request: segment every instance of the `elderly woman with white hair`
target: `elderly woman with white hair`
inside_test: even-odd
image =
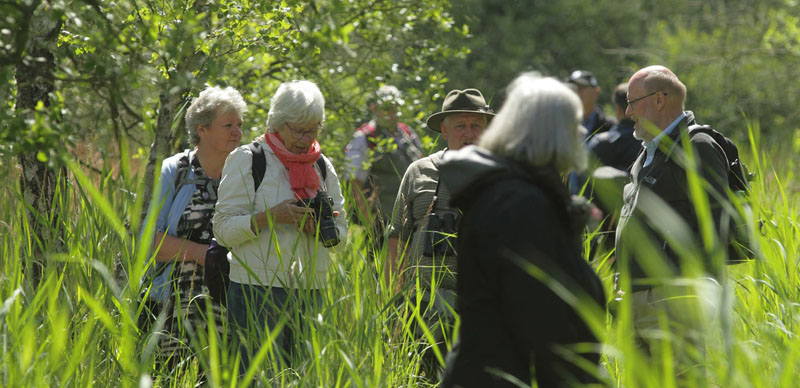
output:
[[[149,290],[150,305],[165,309],[167,318],[160,342],[160,358],[172,366],[179,362],[190,352],[186,339],[188,333],[201,331],[208,319],[205,315],[206,305],[200,302],[211,296],[213,315],[219,327],[227,277],[227,261],[214,262],[214,256],[206,256],[214,237],[211,223],[224,162],[229,153],[239,146],[242,135],[242,116],[248,109],[239,91],[233,88],[208,87],[193,100],[185,115],[186,127],[190,141],[195,146],[162,161],[159,190],[151,204],[150,212],[158,211],[154,243],[156,263]],[[155,308],[148,312],[152,320],[159,310]]]
[[[318,309],[326,283],[331,249],[346,236],[347,228],[343,198],[338,178],[332,164],[321,152],[317,136],[323,133],[324,111],[324,98],[318,87],[310,81],[292,81],[281,84],[272,99],[267,122],[267,131],[252,144],[240,147],[229,155],[223,171],[214,223],[214,231],[220,243],[230,248],[230,286],[228,290],[228,321],[249,339],[241,345],[244,368],[265,339],[263,329],[277,330],[280,318],[288,318],[286,326],[276,338],[277,348],[290,355],[294,347],[291,337],[306,319],[304,311]]]
[[[591,210],[588,204],[570,197],[560,174],[586,164],[582,146],[581,105],[577,96],[559,81],[527,72],[510,84],[507,100],[477,144],[448,154],[441,166],[441,177],[452,193],[451,202],[464,212],[458,232],[457,310],[461,317],[459,342],[448,357],[443,387],[504,387],[529,386],[534,378],[540,387],[554,387],[593,381],[593,374],[574,364],[575,359],[583,358],[582,365],[598,364],[599,353],[578,353],[578,358],[565,357],[564,353],[575,352],[569,345],[584,343],[597,344],[597,338],[577,310],[587,306],[604,306],[604,294],[598,277],[581,255],[581,232]],[[575,296],[569,302],[564,299],[567,294]]]

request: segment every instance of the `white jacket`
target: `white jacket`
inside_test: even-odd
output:
[[[223,169],[213,223],[215,238],[223,245],[230,248],[229,260],[231,264],[230,280],[242,284],[288,288],[318,289],[325,287],[330,255],[329,250],[341,249],[345,244],[347,229],[344,201],[337,175],[331,163],[324,155],[327,174],[325,181],[321,183],[321,190],[326,190],[333,201],[333,210],[339,212],[335,220],[341,242],[336,247],[326,248],[294,224],[276,224],[264,229],[257,235],[251,231],[251,216],[271,208],[286,200],[295,198],[290,186],[288,170],[279,160],[267,143],[262,143],[266,159],[266,169],[264,177],[254,196],[252,169],[252,154],[247,145],[239,147],[228,155]],[[319,168],[315,162],[314,167],[321,179]]]

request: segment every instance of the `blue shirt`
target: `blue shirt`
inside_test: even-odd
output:
[[[682,119],[686,117],[685,113],[682,112],[680,116],[674,120],[671,124],[652,140],[648,142],[643,142],[646,152],[646,158],[643,167],[648,165],[652,162],[654,158],[655,152],[657,150],[661,140],[666,136],[670,134],[678,125]]]

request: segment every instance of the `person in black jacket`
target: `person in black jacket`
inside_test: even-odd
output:
[[[598,342],[598,338],[585,321],[586,316],[597,320],[605,299],[601,283],[592,268],[581,257],[581,232],[591,210],[585,202],[574,202],[562,181],[561,172],[582,168],[585,163],[585,152],[582,146],[581,107],[579,99],[566,85],[554,79],[527,73],[517,78],[509,87],[510,92],[503,108],[489,126],[478,144],[448,153],[441,165],[441,177],[453,195],[452,203],[463,212],[458,234],[457,310],[461,317],[459,343],[448,356],[443,387],[516,387],[518,383],[528,387],[534,377],[540,387],[554,387],[595,381],[594,373],[579,367],[562,356],[561,351],[576,353],[572,345]],[[599,353],[578,353],[589,365],[598,363]]]
[[[592,137],[587,143],[587,147],[593,157],[597,158],[601,165],[612,167],[622,171],[628,171],[642,149],[642,141],[634,137],[634,121],[630,118],[626,117],[628,83],[622,83],[615,88],[614,95],[615,110],[618,123],[612,126],[608,131],[600,133]]]
[[[686,87],[672,71],[662,66],[650,66],[637,71],[629,80],[627,115],[635,121],[635,136],[644,141],[645,151],[641,153],[631,168],[631,182],[626,185],[623,192],[624,202],[616,235],[616,253],[623,278],[629,279],[631,293],[633,321],[637,337],[653,355],[659,355],[663,340],[670,341],[675,353],[675,374],[685,378],[693,373],[702,378],[703,346],[706,328],[718,313],[718,306],[723,305],[718,280],[724,268],[724,256],[713,254],[725,246],[717,236],[723,232],[723,202],[728,184],[728,162],[722,147],[707,133],[689,131],[695,124],[693,112],[684,110]],[[662,330],[664,320],[669,324],[669,331]],[[692,180],[696,182],[695,191],[690,184]]]
[[[596,78],[592,73],[584,70],[574,70],[565,81],[581,100],[582,106],[583,116],[581,124],[585,128],[584,141],[587,143],[592,140],[595,136],[606,132],[616,124],[615,120],[605,115],[602,108],[597,103],[598,99],[602,91]],[[570,171],[567,176],[567,182],[571,194],[578,194],[582,192],[587,179],[582,173],[575,171]]]
[[[601,245],[610,251],[614,248],[616,223],[622,203],[621,193],[624,185],[628,180],[628,174],[631,166],[642,149],[642,140],[634,138],[634,121],[626,116],[628,83],[622,83],[615,88],[614,95],[615,111],[618,122],[607,131],[598,134],[589,139],[587,146],[593,165],[597,165],[591,175],[591,190],[584,193],[595,199],[594,203],[600,207],[606,217],[596,239],[592,241],[589,257],[593,258]]]

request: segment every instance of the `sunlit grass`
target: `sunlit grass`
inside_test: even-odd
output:
[[[221,338],[202,331],[191,349],[196,356],[176,370],[167,370],[156,363],[153,333],[140,332],[135,322],[142,307],[139,298],[139,282],[147,266],[152,265],[149,238],[141,238],[131,225],[152,229],[154,222],[138,219],[141,207],[128,192],[136,191],[137,184],[119,183],[105,168],[102,175],[82,175],[74,164],[69,186],[59,192],[60,224],[64,243],[41,242],[48,255],[47,268],[41,283],[35,286],[23,275],[23,263],[31,260],[36,242],[13,178],[0,191],[5,199],[0,205],[0,386],[156,386],[185,387],[197,384],[199,371],[206,371],[205,381],[209,386],[342,387],[400,387],[433,386],[420,369],[421,347],[409,330],[421,314],[413,292],[407,290],[408,308],[398,309],[398,298],[379,276],[385,252],[377,254],[377,265],[368,259],[365,229],[353,225],[348,241],[337,249],[328,274],[328,287],[322,293],[322,309],[313,313],[302,312],[305,324],[295,327],[299,349],[285,366],[272,348],[270,336],[244,339],[260,346],[259,361],[242,377],[236,372],[237,358],[230,333]],[[718,324],[715,335],[707,337],[705,374],[710,384],[722,387],[795,387],[800,366],[800,341],[797,337],[800,320],[800,217],[792,171],[798,166],[789,153],[776,161],[776,152],[759,146],[757,127],[751,136],[753,148],[740,147],[743,154],[761,153],[744,158],[751,170],[757,173],[752,195],[755,215],[767,221],[758,240],[762,254],[759,260],[726,267],[732,313]],[[630,305],[623,300],[611,302],[613,314],[582,307],[605,343],[602,367],[606,385],[631,387],[676,386],[670,348],[663,349],[666,355],[658,363],[646,358],[633,342]],[[610,253],[602,252],[596,264],[609,298],[613,300]],[[16,177],[8,160],[0,165],[5,176]],[[687,385],[702,386],[700,380]],[[216,322],[226,328],[228,322]]]

